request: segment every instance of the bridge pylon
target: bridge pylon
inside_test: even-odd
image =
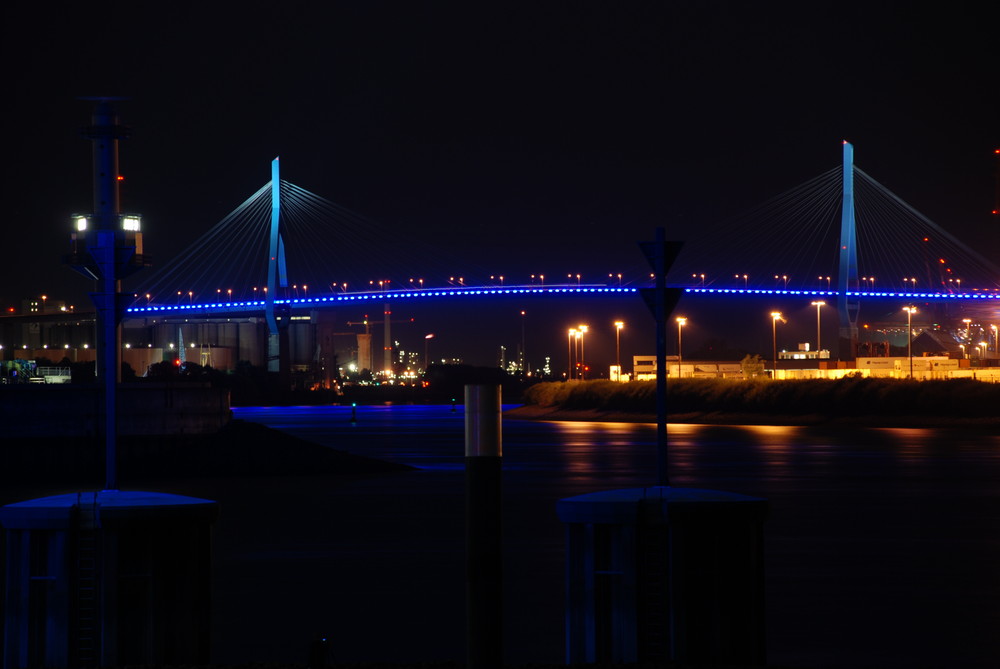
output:
[[[838,290],[841,296],[837,301],[839,318],[839,360],[854,360],[857,354],[858,336],[857,321],[861,303],[857,297],[848,295],[849,292],[857,292],[858,287],[857,254],[857,244],[854,201],[854,187],[853,145],[844,140],[843,145],[843,173],[842,196],[841,237],[839,252]]]
[[[267,371],[277,372],[284,388],[288,388],[288,352],[287,329],[290,322],[286,307],[283,314],[279,314],[275,304],[278,294],[278,288],[287,288],[288,284],[284,242],[281,232],[281,207],[279,158],[275,157],[271,165],[271,216],[268,261],[268,275],[265,297],[265,316],[268,327]]]

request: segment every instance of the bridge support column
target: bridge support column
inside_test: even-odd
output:
[[[854,360],[857,355],[858,336],[857,319],[860,308],[860,304],[856,294],[858,285],[856,234],[853,183],[853,146],[846,140],[843,144],[843,179],[841,240],[839,252],[838,290],[840,294],[838,301],[838,311],[840,324],[839,333],[839,360]]]

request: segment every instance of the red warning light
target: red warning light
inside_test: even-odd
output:
[[[117,181],[124,181],[124,177],[122,175],[118,175],[117,177]]]
[[[943,258],[939,258],[939,263],[944,264],[945,264],[946,261]]]
[[[928,237],[924,237],[923,240],[924,242],[928,242],[929,240],[929,238]]]
[[[174,359],[174,366],[179,367],[181,364],[181,362],[179,358],[175,358],[177,359]]]

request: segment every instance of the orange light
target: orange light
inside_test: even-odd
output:
[[[117,181],[124,181],[124,177],[122,175],[118,175],[117,177]]]

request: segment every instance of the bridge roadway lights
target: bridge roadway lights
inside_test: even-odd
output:
[[[526,287],[511,287],[503,289],[479,288],[472,287],[458,290],[442,290],[426,289],[388,293],[382,292],[370,292],[310,298],[275,300],[275,305],[282,305],[291,308],[314,308],[326,305],[375,300],[394,301],[401,299],[463,297],[481,297],[485,298],[510,295],[551,297],[564,294],[577,295],[629,295],[637,293],[639,289],[597,286],[536,288]],[[146,314],[173,313],[213,313],[262,312],[265,308],[265,301],[247,301],[180,305],[151,305],[127,308],[127,315],[139,316]]]
[[[441,290],[427,289],[389,293],[373,292],[289,300],[276,300],[275,305],[286,305],[291,308],[313,308],[328,305],[375,300],[425,299],[459,297],[478,297],[485,298],[509,295],[549,297],[561,295],[629,295],[638,293],[638,288],[619,288],[592,286],[575,287],[565,287],[486,289]],[[265,306],[264,301],[247,301],[182,305],[150,305],[139,307],[131,307],[125,310],[126,316],[141,316],[146,314],[193,313],[245,313],[264,312]],[[760,295],[798,297],[824,297],[835,299],[846,295],[837,291],[764,289],[720,289],[683,287],[684,294],[711,296],[753,296]],[[961,300],[1000,300],[1000,294],[970,293],[928,293],[875,291],[869,292],[857,292],[851,291],[846,293],[847,297],[871,299],[893,299],[942,301]]]
[[[713,296],[749,296],[762,295],[795,297],[799,296],[836,298],[845,296],[850,298],[923,300],[932,301],[971,300],[1000,300],[1000,294],[992,293],[929,293],[876,291],[868,292],[861,292],[849,291],[845,293],[838,291],[763,289],[727,289],[695,288],[687,287],[683,289],[685,294]]]

